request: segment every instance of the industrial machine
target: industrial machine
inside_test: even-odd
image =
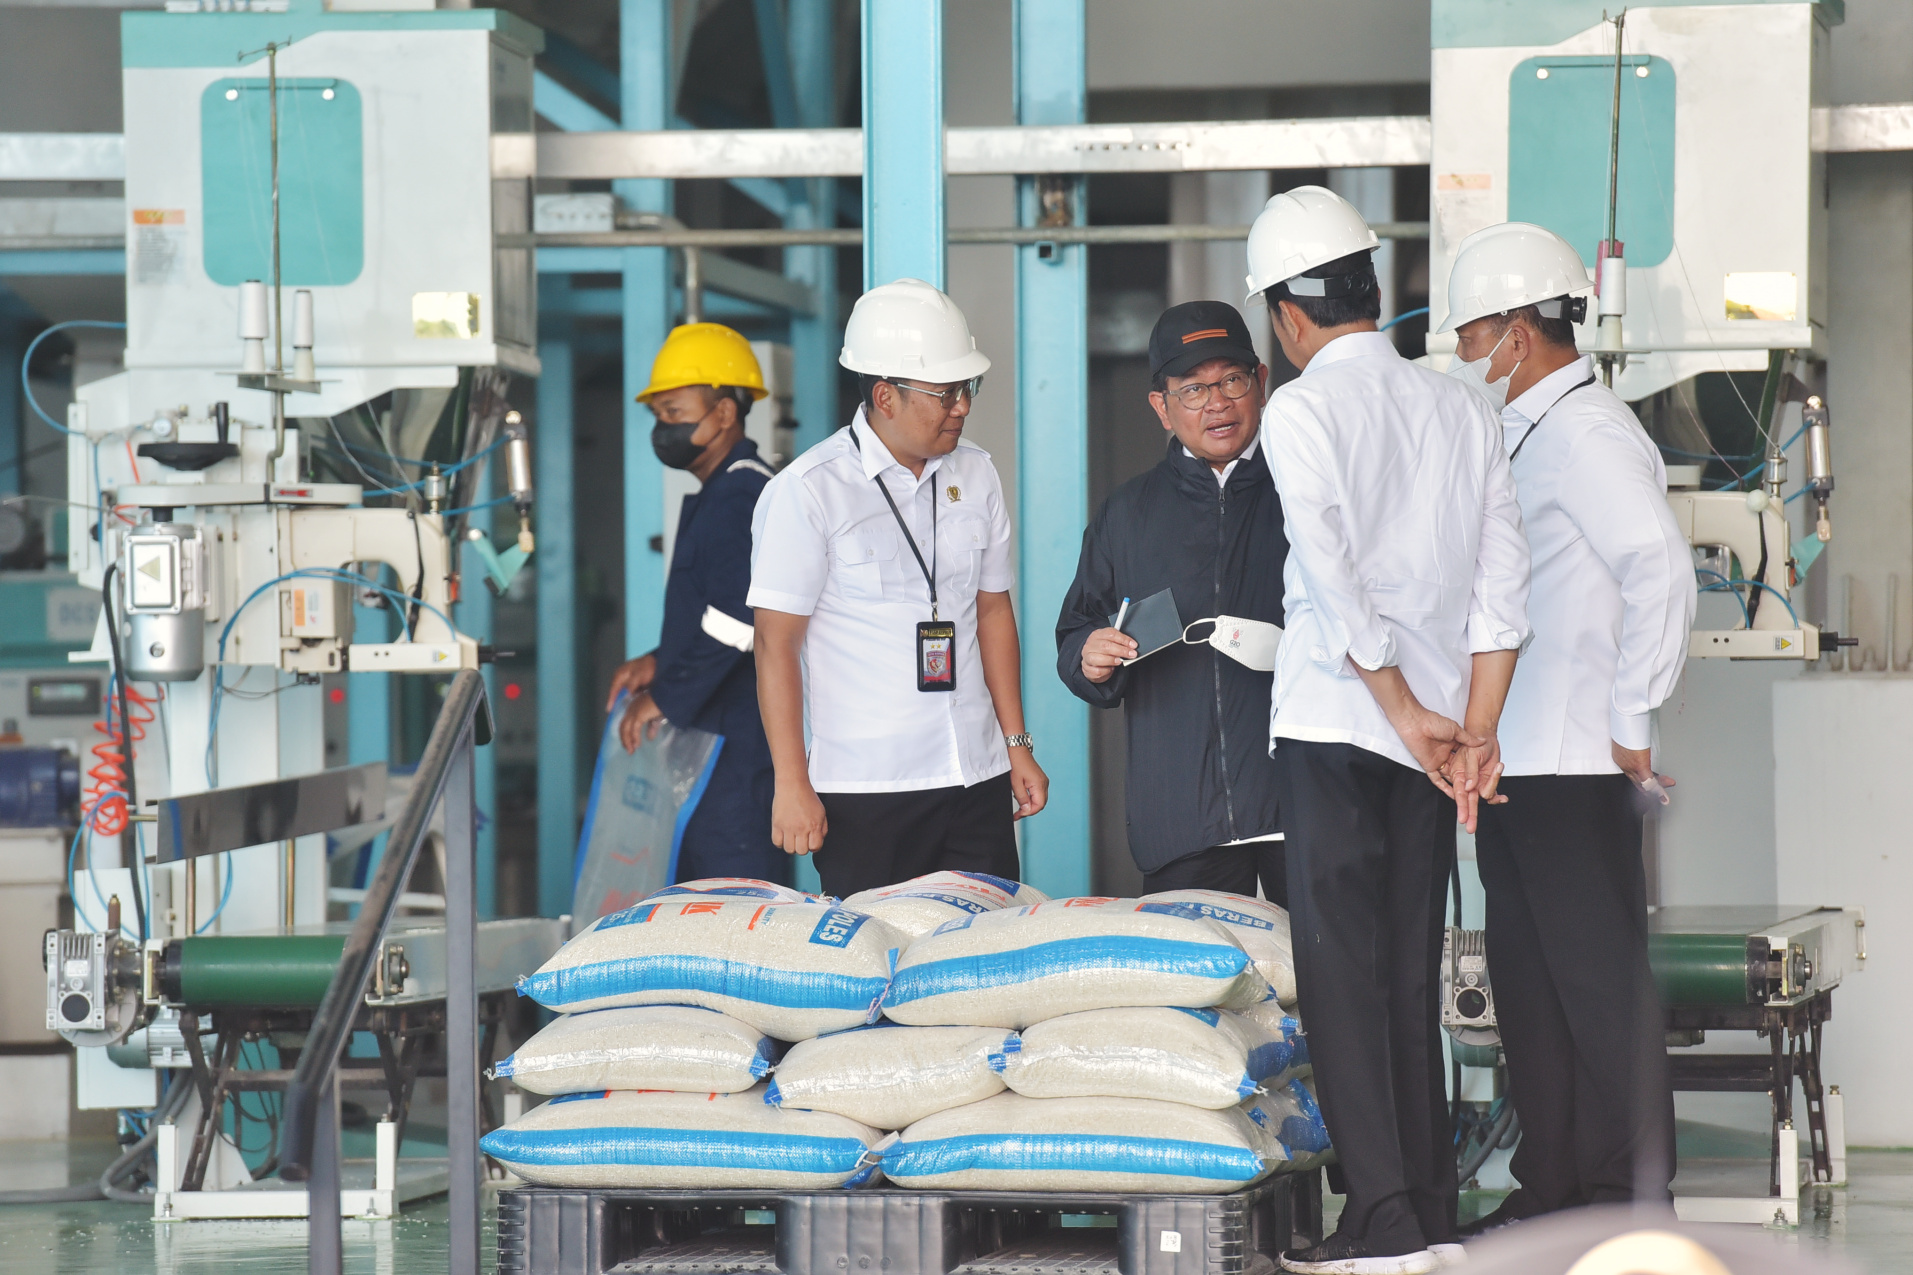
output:
[[[1865,923],[1863,909],[1776,907],[1672,907],[1656,909],[1650,917],[1649,953],[1665,1012],[1670,1045],[1681,1047],[1669,1057],[1675,1090],[1768,1093],[1772,1106],[1771,1192],[1787,1201],[1788,1222],[1797,1222],[1798,1142],[1793,1116],[1793,1085],[1797,1078],[1806,1104],[1811,1181],[1835,1186],[1846,1183],[1844,1123],[1839,1092],[1824,1085],[1821,1070],[1821,1028],[1831,1017],[1831,993],[1847,975],[1865,967]],[[1751,1031],[1766,1039],[1765,1051],[1742,1054],[1686,1052],[1704,1042],[1707,1031]],[[1695,1220],[1736,1220],[1698,1214]]]
[[[74,927],[45,935],[46,1025],[80,1046],[80,1105],[154,1108],[156,1067],[193,1091],[159,1150],[157,1217],[303,1216],[303,1188],[257,1189],[270,1166],[239,1162],[228,1127],[260,1116],[241,1096],[284,1090],[346,939],[327,919],[326,834],[383,817],[383,767],[324,771],[320,676],[342,672],[451,673],[476,668],[491,652],[454,625],[462,542],[477,549],[485,586],[503,592],[534,548],[529,434],[506,400],[510,377],[537,375],[530,181],[495,170],[495,157],[532,131],[532,62],[542,35],[500,10],[361,11],[302,3],[235,12],[188,6],[125,15],[123,39],[128,237],[126,371],[81,387],[68,416],[67,567],[98,615],[66,681],[32,683],[104,707],[114,754],[93,771],[81,808]],[[415,1079],[444,1067],[448,923],[413,920],[392,931],[357,1020],[379,1052],[338,1079],[384,1093],[376,1180],[350,1211],[387,1217],[408,1189],[393,1176]],[[506,990],[563,942],[559,921],[486,922],[479,931],[478,992],[494,1030]],[[517,533],[501,551],[467,515],[509,502]]]
[[[1862,908],[1687,906],[1650,910],[1649,958],[1663,1010],[1673,1088],[1677,1091],[1766,1093],[1772,1106],[1769,1197],[1682,1196],[1676,1206],[1684,1220],[1720,1222],[1799,1223],[1800,1145],[1794,1118],[1793,1085],[1799,1082],[1807,1111],[1809,1179],[1817,1185],[1845,1185],[1846,1157],[1842,1095],[1824,1083],[1821,1070],[1821,1029],[1831,1017],[1832,992],[1847,975],[1865,968],[1865,920]],[[1502,1092],[1499,1030],[1482,931],[1451,927],[1445,934],[1440,993],[1441,1023],[1451,1036],[1453,1059],[1479,1076],[1474,1090],[1460,1088],[1462,1168],[1477,1170],[1496,1147],[1510,1147],[1519,1130]],[[1747,1053],[1697,1051],[1710,1031],[1754,1032],[1766,1041],[1766,1050]]]
[[[122,1072],[146,1076],[144,1101],[160,1104],[152,1077],[165,1073],[192,1092],[159,1131],[154,1210],[158,1220],[304,1216],[305,1191],[269,1178],[277,1160],[278,1123],[271,1106],[244,1097],[285,1091],[322,1002],[342,963],[350,922],[256,934],[202,934],[189,924],[181,935],[140,940],[127,934],[120,885],[130,885],[130,872],[113,872],[103,923],[97,931],[51,930],[44,935],[45,1025]],[[376,1052],[336,1074],[341,1090],[369,1090],[382,1099],[369,1181],[346,1192],[347,1213],[389,1218],[401,1203],[446,1189],[443,1167],[413,1162],[402,1175],[398,1156],[418,1079],[445,1073],[450,950],[446,920],[410,917],[387,927],[353,1029],[371,1036]],[[266,832],[283,840],[360,825],[384,810],[385,767],[377,763],[157,802],[159,863],[212,857]],[[539,966],[567,937],[562,919],[521,918],[477,923],[474,967],[480,1025],[478,1066],[488,1062],[517,979]],[[268,1127],[269,1142],[250,1165],[239,1151],[248,1120]]]
[[[1635,5],[1613,19],[1598,6],[1492,6],[1437,0],[1433,14],[1431,295],[1443,297],[1458,245],[1472,231],[1508,219],[1545,225],[1579,248],[1598,285],[1576,339],[1620,395],[1638,403],[1704,373],[1767,371],[1760,401],[1744,403],[1762,438],[1757,488],[1699,491],[1700,470],[1670,465],[1670,507],[1701,558],[1702,588],[1735,594],[1744,614],[1735,629],[1694,631],[1689,654],[1698,657],[1813,660],[1852,639],[1824,633],[1798,615],[1792,591],[1832,536],[1827,503],[1834,489],[1827,404],[1820,394],[1826,348],[1824,156],[1811,147],[1817,108],[1824,108],[1830,25],[1840,21],[1838,4],[1803,2],[1737,6],[1667,3]],[[1791,517],[1785,487],[1790,448],[1799,448],[1811,501]],[[1430,353],[1452,353],[1452,334],[1430,335]],[[1741,161],[1748,145],[1759,146],[1762,164]]]

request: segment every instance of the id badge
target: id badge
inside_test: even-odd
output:
[[[917,671],[918,689],[922,692],[952,692],[955,688],[955,628],[951,622],[927,621],[917,623]]]

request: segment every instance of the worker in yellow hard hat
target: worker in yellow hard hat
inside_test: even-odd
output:
[[[656,417],[651,443],[662,464],[693,473],[702,489],[683,500],[667,583],[659,646],[619,667],[611,683],[607,712],[624,700],[619,735],[628,752],[654,737],[665,722],[723,736],[708,782],[693,797],[670,868],[673,882],[719,876],[788,881],[789,861],[771,841],[770,820],[775,777],[757,703],[752,610],[744,604],[749,585],[753,507],[773,471],[744,430],[752,403],[768,394],[758,361],[744,336],[718,323],[692,323],[674,328],[654,359],[648,386],[637,397]]]

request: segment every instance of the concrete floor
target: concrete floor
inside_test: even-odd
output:
[[[306,1269],[304,1223],[279,1222],[155,1224],[144,1210],[129,1205],[102,1203],[0,1207],[0,1271],[57,1272],[61,1275],[103,1275],[155,1271],[163,1275],[293,1275]],[[1803,1204],[1803,1225],[1795,1232],[1767,1231],[1777,1248],[1841,1257],[1868,1275],[1898,1275],[1913,1270],[1913,1151],[1859,1151],[1850,1159],[1851,1186],[1842,1190],[1817,1189]],[[444,1268],[447,1224],[443,1198],[411,1206],[399,1220],[386,1223],[346,1223],[346,1275],[410,1275]],[[1682,1122],[1683,1178],[1677,1186],[1754,1194],[1765,1179],[1764,1153],[1743,1132]],[[97,1141],[0,1143],[0,1189],[55,1185],[96,1175],[115,1152],[111,1142]],[[482,1268],[489,1273],[495,1264],[492,1198],[488,1192]],[[1463,1198],[1463,1212],[1472,1217],[1493,1208],[1497,1193],[1473,1192]],[[1333,1220],[1341,1200],[1330,1196],[1326,1211]]]

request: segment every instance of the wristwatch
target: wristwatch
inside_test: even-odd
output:
[[[1033,749],[1033,736],[1027,732],[1015,735],[1004,736],[1006,747],[1020,747]]]

